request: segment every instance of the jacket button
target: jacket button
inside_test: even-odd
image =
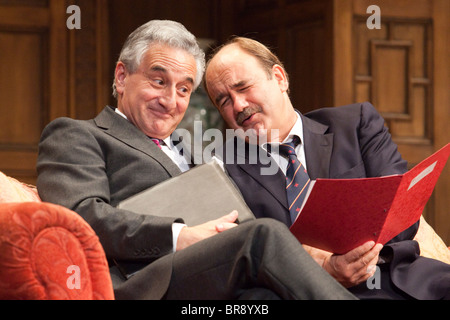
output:
[[[134,255],[140,257],[158,257],[160,254],[160,249],[157,247],[153,247],[155,248],[147,248],[137,249],[134,251]]]

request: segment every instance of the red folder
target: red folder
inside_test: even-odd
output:
[[[309,194],[305,200],[302,210],[290,229],[300,242],[314,247],[339,254],[344,254],[370,240],[384,244],[419,220],[425,206],[445,165],[450,153],[450,143],[417,165],[405,174],[373,178],[351,179],[318,179],[310,185]]]

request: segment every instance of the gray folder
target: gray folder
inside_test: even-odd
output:
[[[141,214],[146,214],[160,216],[182,218],[188,226],[194,226],[223,216],[236,209],[239,214],[238,219],[240,223],[255,218],[253,214],[246,204],[240,192],[233,182],[223,170],[221,166],[215,159],[209,163],[200,165],[179,175],[154,186],[135,195],[119,203],[118,208],[129,210]]]

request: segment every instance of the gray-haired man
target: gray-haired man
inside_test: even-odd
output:
[[[63,205],[79,213],[93,227],[100,239],[111,265],[110,271],[117,299],[224,299],[247,298],[315,299],[353,299],[352,295],[316,264],[283,224],[270,219],[260,219],[237,226],[235,222],[237,215],[235,211],[220,219],[197,226],[185,226],[179,218],[161,218],[150,215],[141,215],[115,208],[119,202],[141,191],[179,174],[188,168],[171,140],[172,133],[181,120],[188,106],[190,95],[200,83],[204,69],[204,54],[198,47],[195,37],[180,24],[169,21],[151,21],[132,33],[125,44],[115,70],[114,92],[117,98],[117,108],[107,107],[93,120],[79,121],[66,118],[57,119],[47,126],[41,138],[38,162],[38,189],[43,200]],[[162,140],[159,147],[149,138]]]

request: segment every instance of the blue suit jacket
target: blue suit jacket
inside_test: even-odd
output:
[[[383,176],[407,172],[407,162],[403,160],[385,125],[384,120],[369,102],[338,107],[318,109],[301,116],[303,122],[304,144],[308,173],[311,179],[322,178],[359,178]],[[233,158],[227,157],[227,151],[223,151],[225,167],[241,191],[244,199],[257,217],[270,217],[291,225],[285,190],[285,177],[280,169],[275,175],[261,175],[261,169],[271,164],[251,163],[248,158],[248,145],[245,153],[239,152],[236,141],[226,143],[226,148],[234,147]],[[401,266],[419,266],[423,270],[436,270],[434,260],[418,257],[419,250],[417,242],[411,241],[417,232],[418,222],[394,238],[384,247],[382,254],[389,258],[391,262],[386,270],[386,276],[393,281],[395,287],[413,297],[433,299],[441,296],[442,292],[438,294],[420,289],[427,286],[423,277],[418,277],[414,280],[395,271]],[[368,291],[365,284],[356,290],[360,297],[388,297],[381,291]],[[267,156],[263,149],[258,148],[258,160],[261,155]],[[443,268],[449,272],[450,266],[444,264]],[[450,286],[450,278],[447,274],[447,286]],[[435,286],[434,280],[430,280],[430,287]],[[415,265],[409,262],[415,260]]]
[[[304,144],[308,173],[311,179],[324,178],[354,178],[373,177],[407,172],[407,163],[401,157],[397,150],[397,146],[392,142],[388,129],[384,125],[384,121],[371,104],[363,103],[334,108],[326,108],[317,110],[301,116],[303,124],[304,138]],[[249,152],[239,152],[237,143],[232,143],[235,149],[233,162],[225,157],[226,168],[228,172],[240,188],[246,201],[258,217],[269,216],[282,221],[289,225],[290,221],[285,190],[285,177],[280,169],[275,175],[261,175],[261,168],[270,166],[261,163],[253,164],[249,159]],[[258,149],[258,159],[266,153],[263,149]],[[226,146],[230,148],[230,143]]]

